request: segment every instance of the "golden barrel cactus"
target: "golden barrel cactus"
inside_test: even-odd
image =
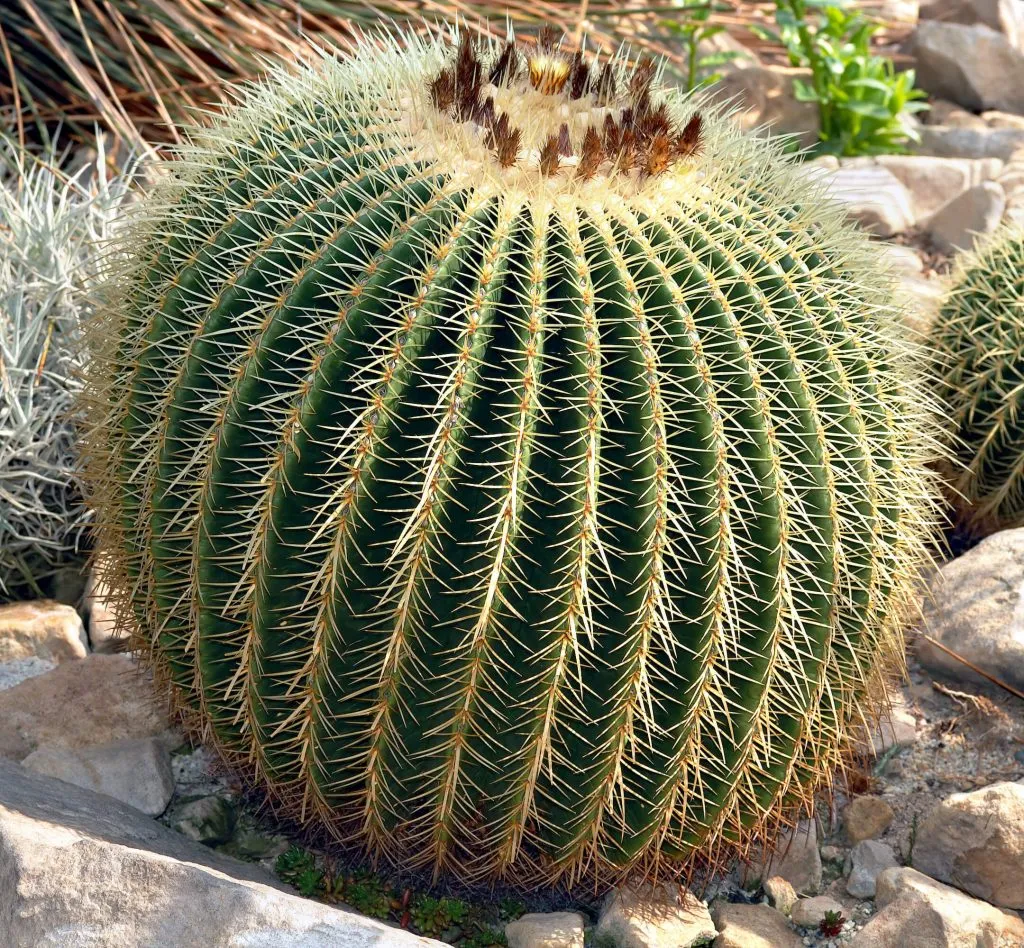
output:
[[[605,878],[713,859],[769,831],[829,778],[902,647],[900,630],[931,522],[931,429],[873,252],[772,146],[741,136],[724,117],[660,85],[654,64],[570,54],[548,30],[532,45],[479,45],[467,37],[375,39],[353,56],[274,76],[202,131],[144,203],[123,244],[128,259],[94,335],[90,479],[109,576],[122,616],[189,722],[289,813],[394,859],[471,879]]]

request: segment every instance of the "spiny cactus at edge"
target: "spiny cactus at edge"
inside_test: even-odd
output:
[[[949,291],[931,330],[931,343],[939,356],[938,394],[949,409],[950,429],[954,439],[954,463],[949,466],[953,501],[963,525],[976,534],[1024,524],[1024,426],[1021,411],[1024,406],[1024,226],[1006,225],[958,262]]]
[[[142,208],[129,240],[132,262],[111,286],[105,324],[95,332],[89,443],[93,502],[118,608],[185,717],[288,813],[393,860],[471,879],[610,879],[631,870],[652,874],[716,861],[775,830],[829,780],[902,653],[902,629],[932,518],[932,430],[909,350],[896,333],[878,257],[772,146],[741,136],[723,116],[660,86],[653,64],[568,56],[549,30],[536,47],[476,46],[466,38],[373,38],[351,57],[275,75],[195,138]]]

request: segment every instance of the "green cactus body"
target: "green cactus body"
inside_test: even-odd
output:
[[[605,878],[716,857],[771,830],[828,779],[901,651],[901,621],[921,563],[930,516],[931,425],[889,320],[876,257],[770,146],[741,137],[726,120],[658,87],[649,68],[570,58],[546,35],[532,53],[406,38],[277,78],[203,133],[147,203],[129,237],[132,260],[94,337],[91,491],[120,609],[185,716],[289,812],[396,859],[472,878]]]
[[[1024,525],[1024,435],[1019,422],[1024,401],[1024,227],[1008,225],[989,238],[979,249],[961,259],[931,333],[931,342],[939,356],[939,396],[949,408],[956,466],[950,468],[953,500],[963,524],[975,534]]]

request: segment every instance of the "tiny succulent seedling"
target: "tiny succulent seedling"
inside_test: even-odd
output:
[[[819,934],[826,937],[834,937],[840,935],[843,931],[846,920],[841,911],[831,910],[827,910],[818,925]]]
[[[746,137],[713,108],[661,84],[657,63],[573,51],[555,30],[530,43],[475,41],[466,36],[366,40],[352,55],[278,74],[195,138],[138,212],[127,265],[94,332],[89,443],[91,495],[119,613],[185,719],[291,815],[402,864],[471,879],[566,880],[685,870],[761,841],[828,782],[903,653],[901,626],[914,598],[930,527],[932,431],[912,352],[900,339],[876,253],[770,143]]]

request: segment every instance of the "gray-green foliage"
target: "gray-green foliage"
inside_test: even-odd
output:
[[[33,156],[9,138],[0,138],[0,601],[20,594],[46,592],[46,581],[55,569],[81,551],[88,516],[75,483],[74,424],[69,412],[79,385],[76,375],[80,365],[77,342],[79,327],[91,310],[86,293],[98,274],[101,242],[108,236],[114,216],[125,190],[125,179],[108,177],[101,157],[70,178],[57,169],[56,155]]]

